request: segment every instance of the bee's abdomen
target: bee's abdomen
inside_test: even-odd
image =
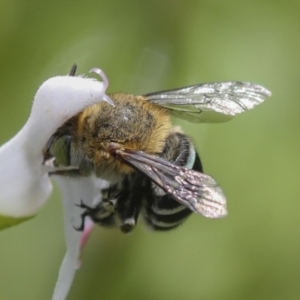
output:
[[[187,208],[177,202],[167,195],[163,196],[156,196],[152,192],[147,199],[147,204],[145,208],[144,215],[144,219],[147,225],[151,228],[155,230],[161,231],[170,230],[180,225],[192,212]]]
[[[171,197],[166,194],[159,188],[149,180],[146,188],[145,197],[145,201],[143,213],[144,220],[149,227],[155,230],[162,231],[170,230],[182,224],[187,217],[193,212],[185,206],[176,201]],[[179,132],[174,132],[169,135],[165,147],[160,156],[179,166],[181,166],[198,171],[203,172],[202,164],[198,155],[195,150],[194,146],[188,137]]]

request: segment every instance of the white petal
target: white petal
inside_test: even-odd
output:
[[[3,215],[19,218],[29,216],[35,214],[48,198],[52,190],[52,186],[47,174],[41,168],[42,155],[40,150],[40,154],[31,156],[31,152],[27,152],[25,134],[23,130],[11,140],[0,148],[0,214]],[[34,140],[30,142],[34,145]]]
[[[65,230],[67,251],[60,269],[58,280],[56,284],[52,300],[62,300],[66,299],[69,290],[73,281],[75,273],[79,266],[80,244],[81,235],[82,233],[75,230],[73,226],[78,227],[81,223],[81,219],[80,215],[83,210],[75,205],[80,203],[81,199],[87,206],[92,206],[101,200],[100,190],[108,186],[108,183],[95,177],[91,177],[78,179],[70,178],[56,175],[52,177],[57,184],[61,192],[64,206],[65,220]]]

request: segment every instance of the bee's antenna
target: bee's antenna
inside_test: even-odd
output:
[[[72,67],[70,71],[69,76],[75,76],[75,75],[77,68],[77,64],[75,63]]]

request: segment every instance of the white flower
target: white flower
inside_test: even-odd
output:
[[[0,147],[0,229],[11,226],[34,216],[48,199],[52,189],[52,185],[48,175],[50,167],[42,165],[43,159],[42,151],[47,141],[56,130],[60,126],[71,117],[75,115],[88,106],[104,100],[113,105],[112,100],[105,94],[108,82],[104,73],[98,69],[90,70],[102,76],[103,82],[80,76],[59,76],[51,78],[44,82],[38,90],[35,96],[30,116],[23,128],[9,141]],[[65,218],[65,228],[67,252],[61,268],[53,299],[57,300],[65,299],[73,279],[78,263],[81,233],[74,230],[73,225],[80,226],[80,209],[75,205],[80,203],[81,198],[88,205],[95,201],[99,201],[101,187],[107,183],[93,177],[84,178],[77,181],[59,176],[54,176],[61,191],[64,204]]]
[[[53,297],[52,300],[61,300],[65,299],[71,286],[75,273],[76,269],[78,269],[80,265],[79,257],[80,255],[80,249],[86,241],[86,235],[91,231],[91,224],[85,223],[85,228],[83,233],[75,230],[73,226],[79,226],[81,223],[81,219],[80,214],[82,209],[81,209],[75,205],[80,203],[81,199],[86,205],[91,206],[100,201],[100,190],[105,187],[107,187],[107,182],[106,182],[95,177],[81,178],[80,180],[56,175],[53,177],[61,191],[63,200],[65,219],[65,232],[67,252],[65,256],[59,272],[59,277],[57,281]]]

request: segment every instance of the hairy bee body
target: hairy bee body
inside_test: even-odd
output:
[[[104,102],[90,106],[58,128],[46,144],[44,151],[44,164],[50,160],[57,169],[53,173],[62,175],[87,176],[94,174],[98,177],[109,181],[111,185],[108,190],[104,191],[103,200],[94,207],[85,206],[83,198],[79,206],[85,209],[82,215],[82,224],[78,229],[83,230],[85,217],[89,215],[97,224],[109,227],[118,227],[124,232],[130,232],[135,226],[140,213],[146,224],[154,230],[169,230],[181,224],[193,211],[209,218],[219,218],[227,215],[226,198],[221,188],[211,176],[204,174],[200,159],[191,140],[177,127],[172,127],[170,116],[172,114],[195,123],[208,122],[214,123],[227,121],[237,115],[253,108],[272,94],[262,86],[250,83],[233,81],[201,84],[170,90],[151,93],[142,96],[120,93],[112,94],[103,98]],[[91,69],[98,74],[104,74],[100,69]],[[105,76],[103,84],[107,86],[108,82]],[[70,76],[75,76],[75,69],[71,71]],[[64,166],[72,167],[64,170]]]
[[[70,165],[78,167],[81,175],[87,176],[94,172],[98,176],[111,182],[118,181],[125,174],[132,172],[132,168],[116,159],[111,152],[111,146],[121,149],[130,149],[134,150],[138,149],[153,154],[160,153],[164,147],[166,139],[171,129],[171,123],[169,114],[167,110],[161,107],[146,101],[141,97],[125,94],[111,94],[110,97],[114,100],[115,108],[104,102],[90,106],[82,112],[68,121],[65,125],[58,130],[58,135],[68,135],[72,136],[70,151]]]
[[[107,197],[93,209],[82,206],[88,210],[88,215],[100,225],[108,227],[120,227],[123,232],[129,232],[135,227],[140,212],[148,226],[156,230],[167,230],[177,227],[192,211],[185,206],[177,202],[154,183],[146,176],[135,170],[127,164],[116,158],[114,154],[115,149],[138,150],[161,157],[177,165],[202,172],[202,166],[199,158],[190,139],[177,127],[172,128],[169,111],[164,108],[146,101],[142,96],[136,96],[120,93],[109,95],[114,102],[115,107],[103,102],[91,106],[72,118],[56,131],[54,139],[70,137],[69,142],[70,160],[68,164],[78,168],[79,176],[88,176],[93,173],[97,176],[107,180],[112,184],[107,193]]]

